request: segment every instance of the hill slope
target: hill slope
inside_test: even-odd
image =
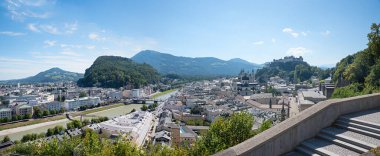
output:
[[[338,63],[337,63],[335,72],[333,76],[333,79],[337,86],[343,88],[336,88],[333,94],[333,97],[338,98],[342,98],[377,92],[380,92],[380,24],[376,24],[372,24],[370,33],[368,35],[368,47],[352,55],[350,55],[344,58]]]
[[[86,69],[85,73],[83,78],[78,81],[78,85],[82,87],[90,87],[97,86],[95,87],[118,88],[127,85],[131,85],[136,88],[140,86],[145,84],[157,82],[159,80],[159,76],[156,70],[147,64],[142,64],[134,62],[130,59],[117,56],[100,56],[93,63],[90,68]]]
[[[51,68],[51,69],[38,73],[37,75],[21,79],[11,80],[2,81],[2,83],[46,83],[53,82],[72,81],[76,81],[84,76],[83,75],[83,74],[66,71],[59,68]]]
[[[257,78],[259,82],[266,82],[270,77],[279,76],[284,79],[295,83],[302,82],[310,79],[312,77],[310,76],[315,76],[321,79],[324,79],[328,77],[332,69],[328,69],[324,70],[318,67],[312,66],[311,66],[306,62],[304,62],[302,58],[296,58],[292,56],[291,56],[278,60],[273,60],[275,61],[269,63],[264,67],[263,68],[258,70],[256,74],[256,78]]]
[[[140,52],[131,58],[133,60],[140,63],[146,63],[151,65],[161,73],[166,74],[175,74],[189,76],[209,76],[232,75],[237,75],[241,69],[250,70],[260,68],[260,66],[240,59],[234,59],[226,61],[212,57],[203,57],[195,58],[174,56],[174,55],[148,50]]]

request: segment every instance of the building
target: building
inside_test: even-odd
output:
[[[322,92],[321,92],[316,89],[310,89],[306,90],[299,90],[298,93],[298,99],[297,97],[298,103],[299,111],[302,111],[321,101],[323,101],[327,99],[326,96],[323,95]]]
[[[86,106],[90,107],[98,105],[100,102],[100,98],[98,97],[85,97],[83,98],[68,100],[65,101],[64,105],[67,110],[76,110],[82,106]]]
[[[33,113],[33,107],[28,105],[17,105],[15,111],[16,111],[16,115],[22,115],[20,116],[28,115],[32,115]]]
[[[261,94],[257,94],[251,95],[250,99],[257,102],[261,104],[270,104],[268,103],[277,104],[278,102],[280,100],[271,93],[259,93]]]
[[[4,108],[0,109],[0,119],[5,118],[11,119],[12,117],[12,109],[8,108]]]
[[[173,123],[170,125],[171,131],[171,135],[172,145],[176,146],[185,145],[189,145],[193,144],[196,140],[198,135],[196,133],[186,126],[179,126]]]
[[[122,116],[113,118],[112,120],[104,121],[106,122],[99,123],[102,133],[108,136],[119,135],[127,135],[129,139],[133,142],[138,146],[142,146],[143,145],[148,132],[152,127],[153,125],[154,116],[152,113],[143,111],[138,111]]]
[[[63,107],[64,103],[63,102],[53,101],[54,102],[50,102],[42,104],[41,107],[45,108],[46,110],[53,111],[53,110],[56,111],[60,111]]]
[[[299,58],[292,56],[286,56],[282,59],[276,60],[274,58],[273,63],[279,62],[283,63],[292,62],[303,62],[303,58],[301,55]]]
[[[253,94],[257,90],[259,86],[255,79],[255,74],[253,70],[252,71],[251,73],[247,73],[242,70],[239,75],[238,79],[232,84],[233,86],[233,91],[234,91],[238,94],[242,96],[249,96]]]

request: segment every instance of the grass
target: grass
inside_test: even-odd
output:
[[[52,121],[64,119],[66,118],[65,115],[57,115],[57,116],[45,118],[36,119],[32,119],[28,121],[11,124],[0,126],[0,131],[3,130],[14,128],[31,125],[47,122]],[[73,117],[77,116],[84,115],[92,113],[109,109],[122,106],[125,105],[120,103],[121,104],[115,104],[101,107],[87,110],[78,112],[71,113]]]
[[[167,90],[163,92],[160,92],[152,96],[151,99],[154,99],[160,96],[170,93],[175,91],[177,89],[169,89],[171,90]]]

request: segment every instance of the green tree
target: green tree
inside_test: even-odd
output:
[[[39,107],[35,106],[33,108],[33,117],[36,118],[41,118],[43,116],[42,112]]]
[[[4,143],[10,141],[10,138],[7,136],[5,136],[2,141],[2,143]]]
[[[87,97],[87,93],[83,91],[81,93],[80,91],[79,98],[86,97]]]
[[[43,112],[43,116],[47,116],[51,114],[50,113],[49,110],[44,110]]]
[[[141,108],[142,111],[144,111],[148,110],[148,107],[144,104]]]

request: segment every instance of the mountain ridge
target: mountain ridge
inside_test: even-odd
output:
[[[57,67],[54,67],[49,69],[38,73],[38,74],[24,78],[18,79],[5,80],[1,80],[0,83],[50,83],[54,82],[71,81],[76,81],[83,77],[83,75],[84,74],[67,71],[66,71]]]
[[[230,76],[237,75],[242,69],[249,70],[255,70],[261,67],[261,65],[256,64],[240,59],[235,58],[227,61],[218,58],[212,57],[191,57],[177,56],[170,54],[160,52],[151,50],[144,50],[131,57],[132,60],[139,63],[146,63],[157,69],[160,73],[165,74],[176,74],[188,76]]]

